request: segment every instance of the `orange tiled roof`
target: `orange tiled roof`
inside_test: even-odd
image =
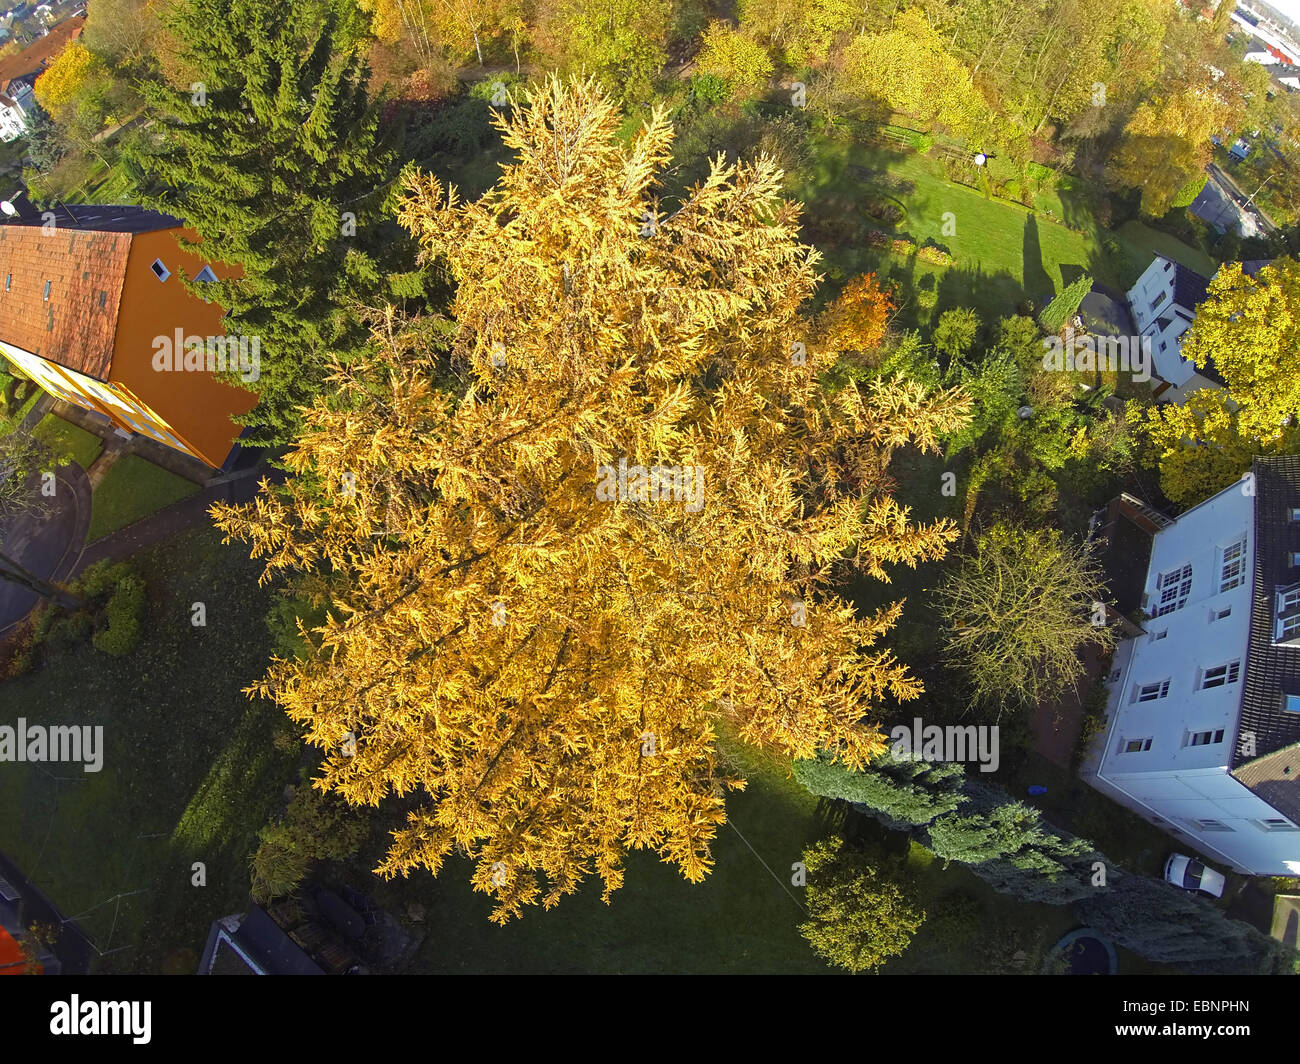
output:
[[[106,380],[113,354],[120,300],[132,238],[130,233],[59,229],[47,235],[39,226],[0,225],[0,340],[101,380]],[[46,281],[50,283],[49,299],[45,297]]]
[[[80,16],[72,16],[57,25],[46,35],[35,40],[23,51],[0,60],[0,90],[7,92],[10,80],[29,74],[40,71],[73,40],[79,37],[85,26],[85,19]]]

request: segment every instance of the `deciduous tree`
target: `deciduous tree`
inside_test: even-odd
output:
[[[1090,644],[1106,650],[1114,645],[1114,633],[1104,622],[1093,623],[1107,595],[1100,567],[1091,549],[1074,545],[1053,529],[1031,530],[999,525],[978,537],[975,552],[962,560],[937,590],[937,604],[946,622],[946,653],[950,663],[966,677],[977,700],[994,705],[1033,705],[1056,697],[1066,684],[1084,673],[1078,651]]]
[[[694,882],[706,875],[727,788],[743,783],[719,763],[720,736],[808,759],[821,750],[858,767],[883,747],[870,716],[880,697],[914,698],[919,684],[878,642],[900,613],[896,603],[860,619],[835,590],[852,570],[888,579],[886,566],[940,556],[955,533],[948,521],[917,526],[888,493],[885,456],[909,440],[927,449],[969,414],[965,397],[892,380],[825,394],[816,379],[838,356],[811,345],[803,362],[790,349],[811,327],[797,312],[814,290],[817,253],[797,241],[798,208],[780,198],[778,173],[769,160],[714,167],[667,217],[652,193],[670,158],[671,127],[657,110],[628,149],[618,139],[619,113],[594,83],[549,81],[497,121],[517,159],[483,198],[466,204],[432,177],[413,178],[402,201],[401,220],[457,280],[450,366],[392,321],[375,362],[339,371],[330,400],[318,400],[287,463],[297,476],[247,507],[218,507],[218,525],[268,560],[266,575],[302,573],[300,590],[331,609],[306,660],[277,661],[253,692],[276,699],[326,756],[317,785],[362,805],[417,791],[422,797],[379,869],[388,875],[438,869],[454,851],[474,859],[473,886],[496,897],[498,922],[539,900],[550,907],[592,873],[616,890],[627,850],[650,848]]]
[[[872,865],[868,856],[834,840],[824,840],[802,854],[807,873],[807,907],[810,919],[799,928],[816,953],[827,961],[854,973],[876,970],[890,958],[904,953],[927,915],[901,888]]]

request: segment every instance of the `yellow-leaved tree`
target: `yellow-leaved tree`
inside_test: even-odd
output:
[[[88,85],[105,71],[102,62],[79,41],[70,41],[34,82],[33,89],[36,99],[55,121],[61,120],[77,101],[87,90]]]
[[[1280,258],[1251,277],[1236,263],[1225,264],[1215,276],[1182,343],[1181,354],[1203,370],[1213,363],[1224,379],[1226,390],[1208,389],[1193,392],[1183,404],[1155,406],[1148,414],[1148,435],[1160,454],[1161,486],[1168,498],[1182,506],[1191,506],[1233,482],[1250,468],[1253,455],[1296,453],[1300,448],[1300,429],[1296,425],[1300,402],[1300,263],[1295,258]]]
[[[817,253],[797,240],[798,208],[779,197],[780,173],[768,159],[728,167],[723,161],[666,216],[652,193],[670,159],[671,129],[658,109],[628,148],[618,140],[619,113],[593,81],[551,79],[495,120],[517,157],[483,198],[467,204],[429,175],[408,182],[399,218],[457,282],[449,357],[389,317],[374,359],[338,370],[336,394],[318,402],[288,463],[296,476],[244,507],[215,507],[219,527],[267,559],[266,579],[283,570],[330,609],[306,660],[276,660],[253,692],[275,699],[327,755],[317,785],[361,805],[413,792],[422,798],[377,871],[387,875],[439,869],[452,852],[474,859],[473,887],[496,897],[493,919],[503,922],[539,900],[549,907],[593,873],[603,877],[606,897],[622,883],[625,853],[648,847],[696,882],[711,869],[710,844],[724,818],[724,790],[744,783],[724,765],[719,742],[741,742],[805,759],[824,749],[854,767],[884,748],[873,716],[883,697],[914,698],[920,685],[880,642],[899,614],[901,603],[862,617],[835,592],[847,575],[941,556],[956,533],[948,521],[918,526],[886,491],[888,454],[910,441],[927,448],[969,418],[968,399],[895,380],[825,392],[817,378],[838,356],[818,346],[799,310],[815,289]]]

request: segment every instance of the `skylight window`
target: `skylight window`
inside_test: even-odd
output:
[[[194,278],[196,282],[209,283],[215,283],[218,279],[209,266],[205,265]]]
[[[44,292],[43,296],[45,302],[50,299],[52,283],[49,279],[44,283]]]
[[[151,265],[151,269],[160,281],[166,281],[170,276],[170,272],[161,259],[155,259]]]

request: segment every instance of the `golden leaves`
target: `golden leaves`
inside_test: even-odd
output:
[[[249,506],[218,508],[222,531],[248,541],[270,571],[317,571],[334,604],[310,661],[273,663],[263,686],[328,754],[320,783],[358,804],[421,791],[425,801],[393,839],[381,873],[435,872],[452,851],[474,857],[474,888],[494,895],[498,922],[533,904],[552,905],[593,873],[617,890],[628,849],[651,849],[695,882],[707,874],[726,789],[744,784],[718,764],[718,732],[798,758],[826,749],[857,766],[884,747],[868,717],[882,697],[913,698],[920,686],[877,642],[899,616],[895,606],[861,620],[833,589],[855,565],[883,577],[884,565],[938,556],[956,532],[945,524],[918,528],[885,492],[888,452],[908,441],[928,447],[965,412],[961,395],[930,396],[903,381],[826,395],[809,372],[792,369],[789,344],[809,330],[798,312],[815,287],[817,254],[797,241],[797,211],[779,199],[779,171],[770,160],[714,168],[667,218],[647,196],[668,158],[671,131],[657,112],[629,150],[616,140],[616,114],[591,83],[550,80],[500,125],[519,157],[487,196],[463,206],[433,178],[413,177],[401,204],[401,222],[458,278],[452,358],[464,375],[449,391],[432,388],[432,368],[397,330],[379,330],[377,357],[338,371],[339,400],[317,402],[290,463],[299,475]],[[702,488],[697,507],[683,493],[651,494],[638,481]]]

